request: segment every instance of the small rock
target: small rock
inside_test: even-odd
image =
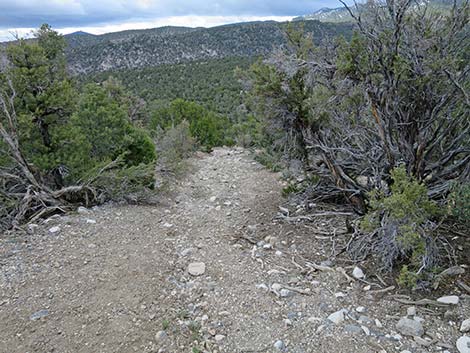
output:
[[[338,292],[334,294],[336,298],[343,298],[347,296],[345,293],[341,292]]]
[[[60,232],[61,229],[59,228],[61,227],[55,226],[53,228],[52,226],[49,230],[49,233],[53,234],[56,233]]]
[[[274,343],[274,348],[275,348],[280,351],[284,352],[286,350],[286,346],[284,342],[281,340],[279,340]]]
[[[362,306],[360,306],[355,309],[358,313],[362,313],[366,312],[366,308]]]
[[[457,340],[456,345],[457,348],[460,353],[470,353],[470,337],[468,336],[462,336]]]
[[[185,257],[186,256],[191,255],[191,253],[195,250],[192,248],[186,248],[188,249],[184,249],[181,253],[181,256]]]
[[[375,324],[378,328],[382,328],[383,326],[381,322],[377,319],[375,319]]]
[[[86,223],[89,224],[96,224],[97,223],[96,220],[92,219],[86,219]]]
[[[361,334],[363,331],[361,327],[354,325],[349,324],[344,326],[344,331],[345,331],[350,334]]]
[[[396,326],[397,330],[404,335],[411,336],[422,336],[424,333],[424,329],[421,323],[418,322],[414,320],[404,317],[398,321],[398,322]]]
[[[343,322],[345,318],[344,314],[345,310],[343,309],[329,315],[327,319],[336,325],[338,325]]]
[[[226,336],[225,335],[217,334],[218,335],[214,335],[216,336],[214,337],[217,342],[220,342],[225,339]]]
[[[259,284],[258,285],[257,283],[256,288],[261,289],[265,291],[268,291],[269,289],[267,285],[263,283]]]
[[[35,313],[30,316],[30,320],[34,321],[48,316],[49,314],[48,310],[44,309]]]
[[[438,302],[446,304],[450,304],[457,305],[459,302],[459,297],[454,295],[450,296],[447,296],[441,297],[437,299]]]
[[[86,208],[82,206],[81,206],[77,208],[77,212],[80,214],[88,214],[89,212],[90,211]]]
[[[212,203],[214,203],[216,201],[217,197],[215,196],[213,196],[208,200]]]
[[[278,250],[275,252],[275,255],[280,257],[281,255],[282,257],[282,252]]]
[[[280,296],[284,298],[285,298],[289,297],[293,295],[293,292],[287,289],[284,289],[284,288],[280,290]]]
[[[411,316],[412,317],[416,315],[416,307],[412,306],[412,307],[407,308],[407,316]]]
[[[292,326],[292,321],[289,319],[284,319],[283,322],[284,322],[286,326]]]
[[[375,322],[369,317],[364,315],[360,315],[359,320],[358,318],[358,322],[362,323],[363,324],[372,324]]]
[[[470,331],[470,319],[467,319],[465,320],[461,323],[460,332],[464,332],[463,333]]]
[[[354,278],[358,279],[362,279],[366,276],[365,275],[361,268],[360,268],[356,266],[353,271],[352,274]]]
[[[166,339],[167,335],[166,331],[158,331],[155,336],[155,338],[157,341],[161,341],[165,339]]]
[[[199,276],[205,273],[205,263],[201,262],[196,262],[194,263],[190,263],[188,267],[188,273],[194,276]]]
[[[280,291],[282,289],[282,285],[278,283],[274,283],[271,285],[271,289],[276,292]]]

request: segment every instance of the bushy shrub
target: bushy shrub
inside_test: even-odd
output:
[[[362,229],[373,234],[373,251],[380,256],[385,269],[390,270],[398,263],[403,263],[399,278],[399,282],[404,285],[416,285],[416,281],[423,278],[427,272],[437,265],[438,261],[435,255],[435,245],[432,233],[435,227],[433,219],[439,215],[439,210],[435,202],[429,199],[426,186],[409,176],[404,167],[398,167],[391,171],[392,184],[388,195],[378,191],[369,192],[370,200],[369,210],[361,224]]]
[[[179,124],[185,119],[189,124],[189,129],[192,136],[197,139],[200,144],[207,149],[226,144],[233,144],[230,134],[230,121],[224,116],[219,115],[208,110],[194,102],[189,102],[182,99],[176,99],[167,106],[160,107],[154,111],[150,123],[151,130],[155,132],[159,128],[166,130]]]
[[[197,143],[195,138],[191,135],[189,123],[185,119],[177,125],[166,130],[161,130],[157,133],[156,142],[159,157],[158,162],[158,166],[161,171],[169,172],[173,174],[176,174],[180,172],[182,168],[182,161],[190,156],[197,149]]]

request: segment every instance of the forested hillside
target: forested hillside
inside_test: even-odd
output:
[[[84,34],[72,35],[69,40],[71,44],[67,52],[69,69],[73,74],[97,72],[118,69],[141,68],[166,64],[173,64],[192,61],[233,57],[249,57],[265,55],[286,44],[287,39],[284,33],[286,23],[270,22],[255,22],[228,25],[211,28],[198,28],[194,29],[169,27],[135,31],[126,31],[100,36],[92,36]],[[349,24],[323,24],[317,21],[306,21],[296,24],[303,27],[305,32],[312,33],[314,41],[318,42],[341,35],[350,38],[353,27]]]
[[[110,77],[115,77],[125,85],[128,89],[148,102],[154,103],[169,101],[180,98],[190,101],[195,101],[209,109],[222,114],[232,115],[238,111],[243,102],[241,93],[242,85],[235,77],[236,69],[247,70],[256,59],[251,57],[231,57],[227,58],[188,62],[174,65],[169,64],[139,69],[131,69],[113,70],[86,76],[82,78],[100,83]]]

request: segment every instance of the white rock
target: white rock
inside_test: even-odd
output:
[[[364,272],[360,268],[356,266],[353,271],[352,273],[353,277],[357,279],[361,279],[365,277],[365,276]]]
[[[82,206],[81,206],[77,208],[77,212],[81,214],[88,214],[89,212],[90,211],[86,208]]]
[[[396,326],[397,329],[401,334],[409,336],[422,336],[424,333],[424,329],[421,323],[417,321],[410,319],[406,317],[402,317],[398,322]]]
[[[416,307],[412,306],[412,307],[407,308],[407,316],[415,316],[416,314]]]
[[[86,223],[89,224],[96,224],[97,223],[96,220],[92,219],[86,219]]]
[[[155,337],[157,341],[161,341],[165,339],[166,339],[167,335],[168,334],[164,331],[160,331],[156,333]]]
[[[195,276],[199,276],[205,273],[205,263],[201,262],[197,262],[193,263],[190,263],[188,267],[188,271],[191,275]]]
[[[282,285],[278,283],[273,283],[271,286],[271,288],[272,290],[277,292],[281,290],[282,289]]]
[[[281,255],[282,257],[282,252],[278,250],[275,252],[275,255],[280,257]]]
[[[327,319],[336,325],[338,325],[343,322],[345,318],[344,314],[345,310],[343,309],[329,315]]]
[[[357,311],[355,312],[362,313],[366,312],[366,308],[362,306],[357,307],[355,310]]]
[[[267,292],[269,289],[267,285],[263,283],[259,284],[258,285],[257,283],[256,288],[261,289]]]
[[[217,197],[215,196],[213,196],[208,200],[212,203],[214,203],[216,201]]]
[[[375,324],[378,328],[382,328],[383,326],[381,322],[377,319],[375,319]]]
[[[163,227],[168,228],[174,227],[172,226],[174,225],[166,222],[163,224]]]
[[[470,319],[468,319],[464,320],[461,324],[460,331],[464,333],[470,331]]]
[[[289,319],[285,319],[283,320],[287,327],[288,326],[292,326],[292,321]]]
[[[336,298],[343,298],[347,296],[345,293],[341,292],[338,292],[334,294]]]
[[[49,232],[53,234],[56,233],[60,232],[61,228],[57,226],[53,226],[55,227],[51,227],[49,230]]]
[[[470,337],[468,336],[462,336],[457,340],[456,345],[457,348],[460,353],[470,353]]]
[[[441,297],[437,299],[438,302],[446,304],[450,304],[457,305],[459,302],[459,297],[454,295],[450,296],[447,296]]]
[[[216,336],[215,334],[215,339],[218,343],[219,342],[225,339],[225,335],[218,334]]]
[[[281,340],[279,340],[274,343],[274,348],[275,348],[280,351],[285,351],[286,347],[284,342]]]
[[[293,292],[287,289],[284,289],[284,288],[280,290],[280,296],[284,298],[285,298],[289,297],[293,295]]]

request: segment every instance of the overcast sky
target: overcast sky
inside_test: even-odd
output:
[[[208,27],[228,23],[256,20],[266,20],[270,19],[283,21],[299,15],[310,13],[324,7],[337,7],[341,5],[338,0],[0,0],[0,41],[11,39],[11,32],[25,35],[33,29],[38,27],[43,23],[49,23],[54,28],[63,33],[69,33],[77,30],[81,30],[96,34],[127,29],[148,28],[166,25],[174,25],[195,27],[200,26]]]

